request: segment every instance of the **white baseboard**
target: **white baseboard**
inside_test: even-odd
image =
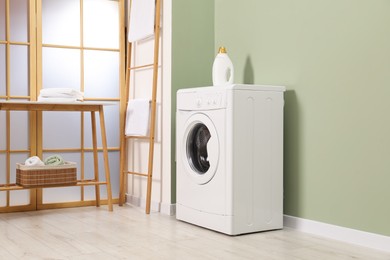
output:
[[[374,249],[383,251],[390,252],[390,237],[373,233],[366,232],[334,225],[324,223],[290,216],[284,214],[284,226],[290,228],[303,232],[325,237],[336,240],[366,247]]]
[[[176,214],[176,204],[173,204],[161,203],[161,213],[172,216]]]
[[[174,215],[176,211],[176,205],[174,204],[169,204],[160,202],[152,201],[151,204],[151,212],[159,212],[163,214],[170,215]],[[127,204],[129,204],[142,208],[146,208],[146,198],[143,198],[137,197],[133,195],[126,194],[126,198]]]

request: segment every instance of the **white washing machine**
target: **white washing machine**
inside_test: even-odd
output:
[[[279,86],[247,85],[238,84],[225,87],[207,87],[178,90],[177,95],[177,145],[176,149],[177,171],[177,202],[176,215],[177,219],[230,235],[234,235],[282,228],[283,202],[283,112],[284,102],[283,93],[286,88]]]

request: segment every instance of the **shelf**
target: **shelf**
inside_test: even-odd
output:
[[[1,184],[0,187],[0,191],[18,190],[22,190],[27,188],[24,188],[21,186],[14,184]]]
[[[111,186],[110,177],[110,173],[106,134],[104,118],[104,112],[103,107],[106,105],[111,105],[115,103],[111,102],[93,102],[89,101],[83,102],[56,103],[31,101],[0,101],[0,110],[11,111],[25,111],[36,112],[35,116],[37,117],[38,125],[42,124],[41,120],[43,111],[61,111],[84,112],[91,112],[91,124],[94,164],[94,180],[78,180],[75,182],[62,185],[48,185],[23,187],[13,183],[7,184],[0,184],[0,191],[22,190],[31,189],[37,189],[38,193],[37,198],[37,204],[43,208],[41,188],[55,188],[77,186],[87,186],[85,185],[95,186],[96,191],[95,194],[96,206],[100,206],[100,193],[98,185],[106,185],[108,210],[113,211]],[[99,181],[98,160],[97,134],[96,123],[96,116],[95,112],[99,112],[101,138],[103,155],[105,177],[105,181]],[[37,138],[37,148],[42,147],[42,138]],[[38,149],[34,151],[37,156],[42,156],[42,151]],[[38,133],[41,128],[37,127],[37,129],[31,130]]]
[[[63,187],[82,186],[103,185],[107,185],[107,182],[103,181],[89,180],[78,180],[76,185],[59,185],[49,186],[29,187],[25,187],[18,185],[14,183],[10,184],[1,184],[0,187],[0,191],[20,190],[32,189],[41,188],[54,188]]]

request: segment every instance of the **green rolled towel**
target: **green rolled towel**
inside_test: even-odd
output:
[[[48,157],[44,160],[44,164],[47,165],[52,166],[63,165],[64,163],[64,162],[63,158],[59,155],[53,155]]]

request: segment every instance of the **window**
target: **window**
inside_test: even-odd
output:
[[[117,198],[119,191],[119,129],[120,121],[119,112],[121,99],[120,94],[124,84],[124,31],[119,29],[124,27],[124,0],[115,1],[103,0],[0,0],[0,100],[37,100],[40,88],[72,88],[84,92],[84,100],[99,101],[112,101],[114,105],[106,107],[105,112],[110,161],[113,196]],[[15,183],[15,163],[22,162],[31,155],[39,154],[44,158],[52,154],[60,154],[66,160],[78,162],[78,178],[92,178],[93,174],[92,142],[89,113],[61,112],[46,112],[36,115],[25,112],[10,112],[0,111],[0,184]],[[82,205],[94,198],[94,187],[67,187],[38,190],[37,201],[32,201],[35,196],[35,190],[28,190],[0,192],[0,212],[18,206],[28,209],[35,207],[56,207],[56,203],[78,201]],[[104,179],[103,165],[99,165],[99,171]],[[35,132],[37,128],[37,136],[30,136]],[[36,145],[42,141],[42,148]],[[44,206],[49,203],[53,206]]]

